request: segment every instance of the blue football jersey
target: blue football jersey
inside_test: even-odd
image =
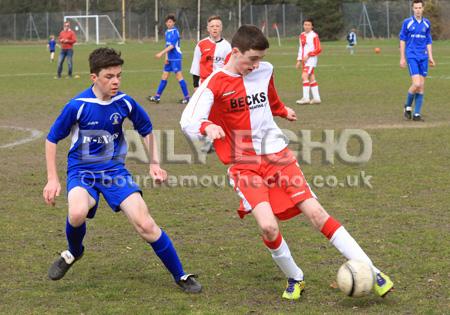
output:
[[[407,58],[426,59],[428,58],[427,45],[432,44],[431,29],[431,24],[429,20],[423,17],[420,22],[413,17],[411,17],[404,20],[399,36],[400,40],[405,41],[406,45],[405,52]]]
[[[56,43],[56,42],[53,38],[51,41],[50,39],[48,43],[49,47],[50,52],[51,51],[55,51]]]
[[[48,141],[56,143],[71,134],[71,144],[68,155],[68,173],[72,171],[100,171],[118,169],[124,166],[128,147],[123,132],[122,126],[125,118],[129,118],[140,135],[144,137],[152,132],[152,124],[146,111],[131,97],[121,92],[108,101],[103,101],[97,98],[93,92],[92,86],[67,103],[51,128],[47,137]]]
[[[182,53],[180,47],[180,35],[178,29],[175,27],[171,29],[169,29],[165,32],[165,36],[166,42],[165,47],[167,47],[170,45],[174,46],[174,48],[168,52],[168,59],[169,61],[180,60],[182,59]]]

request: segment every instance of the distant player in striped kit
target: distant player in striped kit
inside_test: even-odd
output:
[[[299,48],[296,66],[297,69],[302,68],[303,97],[295,102],[300,105],[309,104],[320,104],[321,100],[319,92],[319,87],[315,77],[314,69],[317,67],[318,56],[322,51],[318,34],[313,31],[313,20],[309,18],[304,20],[303,25],[304,30],[299,37]],[[312,95],[312,100],[310,97],[310,91]]]
[[[229,42],[222,37],[222,21],[220,15],[209,16],[207,23],[207,31],[209,36],[199,41],[194,50],[194,55],[190,72],[193,76],[193,80],[194,92],[198,88],[200,83],[206,80],[209,75],[215,70],[224,66],[227,57],[231,51],[231,46]],[[213,151],[213,146],[212,142],[206,138],[206,141],[201,150],[208,153]]]
[[[406,101],[404,107],[404,117],[409,120],[422,121],[421,111],[424,95],[424,87],[425,79],[428,73],[428,62],[431,66],[435,66],[435,62],[433,58],[432,51],[431,22],[423,16],[424,5],[422,0],[414,0],[412,4],[414,15],[404,20],[400,34],[400,67],[405,68],[407,64],[412,83],[408,90]],[[412,114],[412,104],[415,100],[414,114]]]
[[[215,15],[208,18],[207,29],[209,36],[199,41],[194,50],[194,55],[190,72],[193,76],[193,83],[194,89],[198,88],[200,83],[204,81],[213,71],[224,66],[226,57],[231,51],[231,46],[229,42],[222,37],[222,21],[220,16]]]
[[[393,285],[392,281],[372,264],[373,263],[343,226],[325,211],[316,198],[306,181],[293,153],[287,147],[288,141],[274,120],[275,115],[294,122],[297,118],[294,110],[285,106],[278,96],[274,83],[272,64],[262,61],[270,44],[264,35],[255,25],[242,25],[233,37],[231,57],[224,67],[215,71],[205,80],[194,94],[184,111],[180,123],[183,130],[188,136],[195,138],[207,136],[213,140],[217,155],[223,163],[229,165],[228,174],[231,184],[241,199],[241,207],[238,211],[241,218],[252,213],[260,229],[265,244],[275,262],[288,279],[283,298],[292,300],[299,299],[305,285],[303,272],[294,260],[287,244],[280,232],[278,220],[287,220],[303,212],[316,229],[320,230],[347,259],[354,259],[366,262],[371,266],[377,279],[374,289],[381,297],[389,292]]]

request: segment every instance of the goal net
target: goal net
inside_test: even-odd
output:
[[[78,42],[95,43],[98,45],[103,44],[109,42],[123,42],[122,38],[116,27],[108,15],[81,15],[77,16],[64,16],[64,22],[68,21],[71,25],[71,29],[76,33]]]

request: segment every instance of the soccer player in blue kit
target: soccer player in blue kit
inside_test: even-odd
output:
[[[68,247],[51,266],[48,272],[49,279],[60,280],[75,262],[82,258],[85,248],[82,243],[86,232],[86,218],[94,218],[101,193],[114,212],[122,211],[142,238],[149,243],[157,255],[172,275],[176,283],[186,292],[197,293],[201,291],[201,285],[195,280],[194,275],[185,273],[176,251],[169,237],[153,220],[142,197],[142,192],[125,167],[125,157],[128,150],[122,127],[125,118],[130,119],[138,133],[144,138],[145,145],[150,155],[149,173],[155,181],[164,181],[168,174],[159,165],[157,146],[152,135],[152,124],[147,113],[134,99],[119,90],[121,78],[123,59],[115,50],[108,48],[99,48],[90,53],[89,60],[92,85],[67,103],[51,128],[45,145],[48,181],[42,193],[46,203],[54,205],[56,196],[59,196],[61,189],[56,166],[57,143],[72,133],[72,141],[68,155],[67,178],[68,206],[68,214],[66,222],[66,232]]]
[[[150,102],[159,103],[162,94],[167,84],[170,72],[175,73],[175,76],[178,81],[183,94],[183,99],[179,100],[181,104],[187,104],[190,98],[187,86],[182,74],[182,53],[180,47],[180,35],[178,29],[175,27],[176,19],[174,15],[170,14],[165,18],[165,22],[167,29],[165,33],[166,47],[155,55],[156,58],[160,58],[165,55],[165,61],[162,75],[160,83],[154,96],[148,96],[147,98]]]
[[[423,0],[414,0],[412,4],[414,15],[404,20],[399,36],[400,40],[400,67],[405,68],[407,64],[412,81],[412,84],[408,90],[408,94],[404,108],[404,117],[409,120],[422,121],[421,111],[424,95],[424,88],[425,78],[428,73],[428,62],[431,66],[435,66],[435,62],[433,58],[432,49],[431,24],[429,20],[423,17],[424,5]],[[414,114],[412,114],[412,104],[415,100]]]

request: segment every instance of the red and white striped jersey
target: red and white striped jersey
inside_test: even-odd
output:
[[[222,67],[225,63],[225,59],[227,55],[231,52],[231,45],[227,40],[223,39],[217,42],[213,41],[210,37],[207,37],[198,42],[196,46],[194,51],[194,55],[190,71],[191,74],[195,75],[200,76],[200,82],[204,81],[213,71],[217,69]]]
[[[313,31],[307,32],[302,32],[299,37],[299,48],[297,60],[303,60],[307,55],[310,58],[306,61],[305,66],[316,67],[317,65],[317,57],[322,51],[320,42],[318,34]]]
[[[180,123],[183,130],[187,135],[193,138],[202,138],[205,134],[204,129],[211,123],[221,126],[225,133],[225,138],[213,141],[219,159],[226,164],[246,161],[246,157],[252,157],[280,152],[288,145],[288,140],[274,121],[274,116],[287,117],[287,109],[279,98],[273,82],[273,66],[267,62],[260,62],[259,67],[245,76],[238,75],[222,69],[215,70],[201,85],[194,94],[182,115]]]

